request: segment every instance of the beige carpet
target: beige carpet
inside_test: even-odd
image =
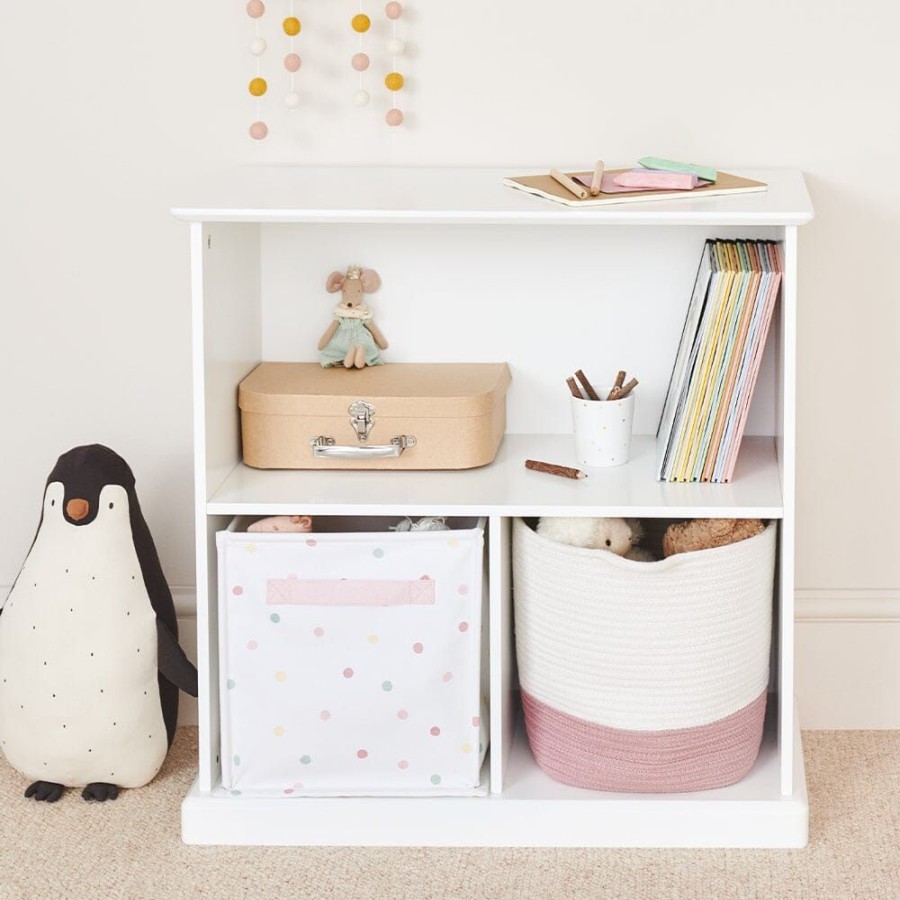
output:
[[[613,898],[617,900],[763,898],[770,900],[853,900],[898,900],[900,896],[900,732],[808,732],[804,736],[812,812],[810,846],[804,851],[729,851],[265,848],[187,847],[180,842],[179,806],[195,774],[196,729],[181,729],[159,779],[145,789],[123,792],[115,803],[87,804],[72,790],[53,806],[23,799],[26,781],[0,759],[0,898],[254,898],[339,898],[343,900],[386,898],[553,898]]]

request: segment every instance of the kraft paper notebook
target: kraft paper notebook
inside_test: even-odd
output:
[[[572,207],[588,207],[624,203],[679,198],[692,198],[711,197],[732,194],[766,191],[768,187],[765,183],[745,178],[725,172],[719,171],[717,181],[691,190],[641,190],[625,191],[620,187],[612,188],[612,179],[617,175],[631,170],[629,169],[608,170],[604,175],[600,195],[580,199],[572,194],[548,174],[505,178],[503,183],[509,187]],[[569,173],[576,177],[582,173]]]

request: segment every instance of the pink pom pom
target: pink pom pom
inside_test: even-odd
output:
[[[367,54],[361,52],[354,55],[351,60],[351,65],[354,70],[361,72],[365,70],[369,67],[370,61]]]
[[[386,113],[385,120],[388,125],[393,127],[401,125],[404,120],[403,112],[397,108],[392,108]]]
[[[396,0],[392,0],[388,2],[385,8],[385,14],[389,19],[394,20],[399,19],[402,13],[402,5]]]
[[[268,127],[263,121],[257,121],[252,123],[249,130],[250,136],[255,140],[262,140],[268,135]]]
[[[262,0],[249,0],[246,7],[247,15],[255,19],[262,17],[265,12],[265,6]]]
[[[295,53],[288,53],[284,58],[283,62],[286,70],[293,73],[298,71],[301,66],[301,59],[299,55]]]

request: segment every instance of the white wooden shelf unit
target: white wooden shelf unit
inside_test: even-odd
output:
[[[189,188],[176,216],[190,223],[193,317],[200,752],[199,777],[182,805],[183,838],[190,843],[244,844],[797,847],[806,844],[808,809],[793,686],[795,331],[797,296],[797,229],[814,215],[802,176],[791,170],[740,171],[769,185],[766,193],[573,210],[502,187],[503,170],[378,169],[270,167],[241,169]],[[484,768],[489,794],[471,798],[251,798],[228,796],[220,787],[215,534],[235,516],[277,513],[488,516],[490,752]],[[513,644],[509,535],[512,516],[623,515],[646,517],[760,517],[780,520],[770,712],[762,751],[749,777],[726,789],[679,795],[621,795],[575,789],[552,781],[535,765],[518,719]],[[377,268],[384,285],[370,300],[389,345],[386,361],[508,361],[513,372],[506,437],[494,464],[467,472],[329,472],[252,470],[241,463],[236,386],[262,360],[312,361],[335,300],[323,289],[328,273],[352,263]],[[653,473],[656,428],[703,242],[708,237],[776,239],[783,242],[787,269],[734,482],[728,485],[660,485]],[[566,375],[582,367],[598,386],[623,367],[638,377],[633,460],[574,482],[524,470],[526,456],[573,464]]]

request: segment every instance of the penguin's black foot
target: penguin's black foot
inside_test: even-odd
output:
[[[102,802],[107,800],[115,800],[118,795],[118,787],[114,784],[98,782],[89,784],[83,789],[82,794],[83,799],[88,801],[93,800]]]
[[[48,802],[50,803],[58,801],[62,795],[64,789],[63,785],[56,783],[41,781],[37,781],[30,785],[26,790],[24,796],[28,798],[34,797],[35,800]]]

